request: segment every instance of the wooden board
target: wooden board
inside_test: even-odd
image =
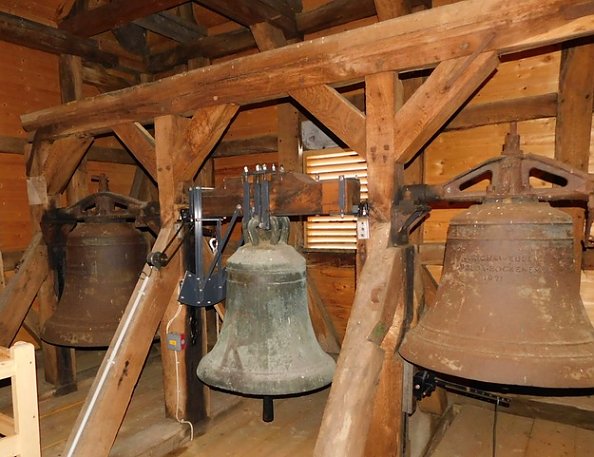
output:
[[[517,416],[505,413],[500,407],[497,418],[496,455],[508,457],[584,457],[591,456],[594,451],[594,431],[582,429],[572,426],[548,421]],[[447,430],[440,442],[433,444],[434,448],[428,457],[492,457],[493,422],[494,414],[493,409],[464,405]]]

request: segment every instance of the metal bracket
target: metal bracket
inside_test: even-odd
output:
[[[339,204],[340,216],[343,217],[347,210],[346,205],[346,187],[345,176],[340,174],[339,179]]]
[[[523,153],[519,148],[520,141],[514,126],[511,132],[507,135],[502,154],[488,160],[442,184],[434,185],[423,184],[403,186],[399,188],[394,199],[392,223],[392,242],[397,245],[408,243],[409,230],[429,213],[431,204],[442,202],[479,203],[488,198],[528,198],[543,201],[587,201],[588,215],[585,238],[588,246],[594,246],[594,241],[590,240],[589,231],[594,221],[594,182],[589,174],[573,168],[563,163],[546,157]],[[532,176],[541,178],[558,185],[551,187],[534,188],[529,181]],[[491,181],[486,189],[475,190],[472,185],[484,180]]]
[[[194,254],[195,258],[195,273],[186,271],[181,284],[178,301],[186,305],[202,307],[211,306],[225,299],[226,272],[222,264],[222,253],[229,240],[230,236],[241,210],[240,205],[236,207],[224,237],[222,233],[222,218],[206,219],[202,217],[202,193],[204,189],[199,187],[192,187],[190,191],[190,222],[193,226],[195,238]],[[214,257],[207,272],[204,265],[202,231],[204,222],[216,222],[216,248]]]
[[[416,399],[420,400],[431,395],[435,391],[436,387],[441,387],[449,391],[490,403],[495,403],[500,406],[509,407],[511,403],[511,399],[480,389],[452,382],[438,377],[432,372],[425,370],[418,370],[413,377],[413,393]]]

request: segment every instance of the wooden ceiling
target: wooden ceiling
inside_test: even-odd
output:
[[[55,54],[70,54],[82,57],[87,69],[88,82],[102,85],[101,90],[113,90],[134,84],[144,80],[157,78],[200,66],[241,53],[257,52],[257,47],[251,29],[254,25],[265,22],[279,29],[290,43],[307,39],[308,35],[357,20],[375,17],[382,4],[387,3],[399,5],[407,12],[431,7],[431,0],[407,0],[385,2],[381,0],[198,0],[191,2],[180,0],[32,0],[23,1],[0,0],[0,39]]]

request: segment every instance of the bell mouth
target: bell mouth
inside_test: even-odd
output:
[[[41,332],[41,338],[48,343],[61,346],[88,348],[97,348],[108,347],[117,328],[118,322],[100,323],[94,323],[82,325],[80,321],[69,319],[64,316],[54,315],[44,325]]]
[[[474,340],[470,344],[458,335],[450,335],[429,329],[424,326],[418,326],[407,334],[399,350],[402,357],[411,363],[436,372],[463,379],[503,385],[542,388],[577,389],[594,388],[594,341],[574,342],[566,344],[531,344],[511,343],[493,346],[490,350],[484,350],[485,342],[481,344]]]

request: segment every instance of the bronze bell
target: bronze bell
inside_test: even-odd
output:
[[[105,191],[88,197],[64,212],[69,214],[75,211],[79,216],[75,228],[65,236],[64,287],[55,312],[44,324],[41,334],[42,338],[52,344],[79,347],[103,347],[109,345],[134,288],[148,252],[149,244],[144,235],[134,227],[134,220],[130,221],[130,209],[118,211],[118,205],[126,203],[129,198]],[[93,208],[91,213],[87,207]]]
[[[272,218],[272,229],[268,231],[258,229],[258,218],[251,219],[248,224],[248,242],[234,253],[227,261],[227,286],[225,319],[216,346],[200,361],[197,371],[198,377],[207,384],[221,389],[245,394],[270,396],[303,393],[328,385],[332,379],[335,366],[334,360],[322,350],[315,336],[309,316],[307,300],[305,259],[292,247],[286,244],[289,226],[288,218]]]
[[[450,375],[493,383],[554,388],[578,388],[594,386],[594,330],[587,316],[579,294],[579,277],[575,260],[572,218],[562,211],[528,197],[489,199],[484,204],[472,206],[451,220],[448,232],[443,272],[435,303],[421,318],[419,324],[407,334],[399,351],[404,358],[420,366]]]

